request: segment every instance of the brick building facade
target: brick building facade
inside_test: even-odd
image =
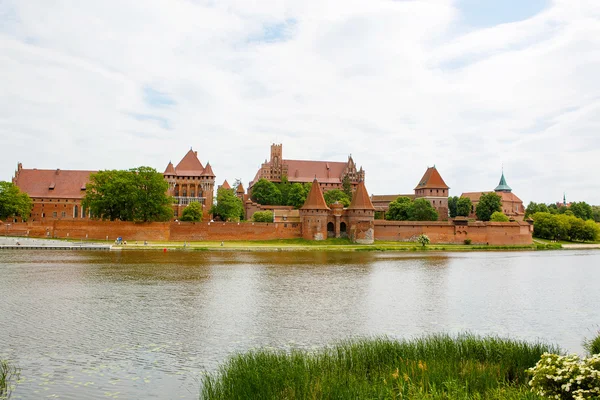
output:
[[[493,192],[501,197],[502,205],[502,212],[507,216],[516,220],[523,220],[525,211],[522,200],[512,192],[512,188],[507,185],[503,172],[498,185]],[[470,217],[475,218],[476,216],[475,211],[480,198],[483,194],[492,193],[492,191],[486,191],[488,192],[470,192],[462,193],[461,197],[466,197],[470,199],[473,205]]]

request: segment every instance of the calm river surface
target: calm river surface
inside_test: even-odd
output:
[[[600,251],[585,251],[466,253],[408,253],[269,252],[265,253],[121,251],[105,252],[0,251],[0,358],[9,358],[22,368],[23,381],[12,395],[18,399],[60,398],[65,399],[198,399],[202,372],[212,371],[232,353],[262,346],[287,349],[293,347],[310,349],[351,337],[377,335],[409,337],[432,332],[470,332],[553,342],[570,351],[582,352],[581,341],[600,328]]]

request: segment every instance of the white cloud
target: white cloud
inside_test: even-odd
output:
[[[318,159],[325,156],[344,161],[349,153],[367,170],[367,187],[371,193],[410,193],[427,166],[435,163],[454,193],[494,188],[503,163],[508,183],[524,201],[556,201],[566,190],[570,199],[600,204],[600,192],[591,171],[599,170],[600,46],[600,5],[595,1],[555,1],[550,8],[527,20],[468,31],[460,25],[460,11],[449,1],[259,1],[223,0],[215,1],[153,0],[149,1],[59,2],[4,0],[0,5],[0,135],[4,151],[0,161],[0,179],[9,180],[18,160],[27,168],[100,169],[150,165],[162,171],[170,159],[176,163],[192,145],[203,162],[210,160],[219,182],[241,177],[247,183],[267,156],[271,142],[283,142],[285,158]],[[175,102],[169,107],[155,107],[145,102],[144,88],[156,90]]]

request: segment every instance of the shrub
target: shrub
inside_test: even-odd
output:
[[[465,239],[464,242],[465,245],[471,245],[472,241],[471,239]]]
[[[600,395],[600,354],[595,355],[582,359],[576,355],[563,356],[555,354],[544,353],[536,365],[528,370],[532,374],[532,378],[529,383],[532,391],[545,398],[568,399],[574,399],[578,400],[589,399],[597,399]]]
[[[584,341],[584,347],[585,349],[588,353],[590,355],[600,354],[600,331],[599,331],[597,336],[594,338],[588,341]]]
[[[273,212],[269,211],[258,211],[253,214],[252,219],[255,222],[273,222]]]
[[[509,222],[509,218],[503,213],[500,211],[496,211],[491,215],[490,220],[490,221],[495,222]]]
[[[418,236],[416,241],[422,245],[423,246],[425,246],[430,243],[430,240],[428,236],[424,234],[422,234]]]

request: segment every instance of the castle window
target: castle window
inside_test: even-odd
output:
[[[64,211],[62,212],[61,213],[61,217],[64,218],[66,217],[66,212]]]
[[[53,218],[57,218],[57,212],[53,212],[52,214]]]

